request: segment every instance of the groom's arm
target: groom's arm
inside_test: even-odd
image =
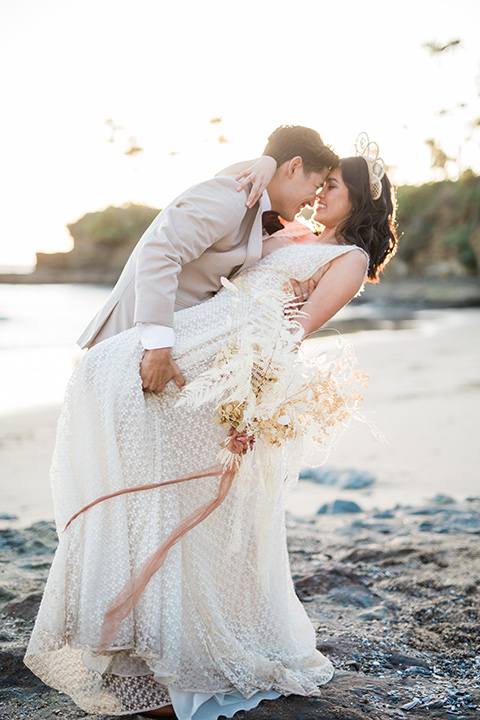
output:
[[[195,186],[178,198],[175,204],[165,210],[162,221],[143,242],[138,254],[135,283],[136,295],[134,323],[153,323],[173,328],[173,314],[179,274],[183,265],[199,257],[210,247],[224,237],[236,235],[247,210],[245,206],[246,192],[237,193],[237,184],[233,177],[218,177]]]
[[[246,211],[244,194],[237,193],[237,183],[231,178],[218,178],[196,186],[180,197],[174,205],[167,209],[161,223],[142,244],[137,261],[135,322],[150,325],[161,325],[168,328],[173,326],[173,313],[179,273],[182,265],[195,259],[218,240],[233,233],[237,233]],[[168,346],[145,351],[140,370],[144,390],[159,393],[169,381],[173,379],[179,387],[183,386],[184,380],[178,367],[173,361]]]

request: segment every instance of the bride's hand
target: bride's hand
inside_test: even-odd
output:
[[[254,183],[247,200],[246,204],[250,209],[256,203],[272,179],[277,169],[277,164],[273,157],[267,156],[261,156],[255,163],[236,175],[235,179],[239,181],[244,178],[237,188],[239,192],[245,188],[250,183]]]
[[[235,428],[231,427],[226,435],[231,438],[226,447],[234,454],[243,455],[247,452],[248,449],[252,449],[254,444],[254,437],[245,435],[245,433],[239,433]]]

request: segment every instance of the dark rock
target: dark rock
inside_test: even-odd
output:
[[[455,499],[450,496],[444,494],[438,493],[431,501],[432,504],[443,505],[451,505],[456,503]]]
[[[406,710],[408,711],[413,709],[414,708],[422,702],[420,698],[414,698],[414,699],[400,707],[401,710]]]
[[[332,503],[325,504],[318,510],[317,514],[333,514],[356,513],[362,512],[361,508],[356,502],[337,499]]]
[[[22,552],[24,551],[23,546],[23,538],[21,533],[11,528],[4,529],[0,529],[0,549],[7,551]]]
[[[393,531],[390,525],[379,523],[366,522],[363,520],[357,520],[352,522],[350,528],[356,528],[363,529],[380,533],[385,534],[389,534]]]
[[[333,599],[341,604],[362,604],[363,608],[367,602],[371,605],[378,603],[382,599],[373,593],[369,589],[359,576],[351,571],[339,566],[326,564],[319,567],[312,573],[298,578],[295,582],[295,588],[298,596],[303,602],[317,595],[327,595],[332,598],[331,592],[336,589],[338,594],[333,593]]]
[[[442,513],[454,511],[452,506],[456,506],[456,501],[450,496],[442,494],[437,494],[428,504],[428,505],[416,508],[412,508],[408,509],[408,514],[413,515],[437,515]]]
[[[431,516],[439,514],[444,512],[444,508],[442,507],[427,505],[429,506],[424,506],[416,508],[411,509],[407,511],[409,515],[424,515]]]
[[[434,564],[439,568],[445,568],[449,566],[449,564],[444,558],[441,553],[436,552],[432,551],[422,551],[415,554],[422,565]]]
[[[22,619],[27,621],[34,620],[38,612],[39,606],[43,595],[39,593],[33,593],[20,600],[13,600],[9,602],[3,607],[2,612],[13,617]]]
[[[343,489],[360,489],[371,486],[375,482],[375,478],[367,472],[345,471],[345,476],[340,479],[338,486]]]
[[[430,665],[425,661],[420,658],[417,658],[397,653],[390,653],[385,656],[385,662],[387,666],[394,667],[398,667],[402,669],[409,667],[419,667],[431,670]]]
[[[447,532],[465,532],[471,534],[480,534],[480,514],[458,513],[453,516],[450,516],[447,521],[443,524]]]
[[[43,682],[38,678],[24,665],[23,660],[26,648],[20,647],[12,647],[5,651],[0,651],[0,666],[2,670],[0,674],[0,688],[32,688],[42,690],[45,688]]]
[[[327,482],[326,479],[332,471],[320,468],[306,468],[301,470],[299,474],[299,478],[300,480],[304,479],[321,484],[334,484],[333,482],[331,483]]]
[[[333,702],[324,698],[324,691],[321,687],[322,697],[309,698],[297,696],[281,697],[276,700],[263,702],[254,709],[238,716],[250,720],[366,720],[363,711],[352,707],[346,707],[347,703],[351,704],[351,699],[338,702],[335,694]],[[350,696],[354,697],[354,693],[350,692]]]
[[[480,534],[480,514],[476,513],[470,513],[455,511],[452,513],[444,514],[440,517],[420,523],[419,530],[423,532],[431,532],[439,534],[458,533],[465,533],[475,535]]]
[[[11,528],[0,529],[0,550],[9,551],[21,555],[28,553],[52,555],[59,543],[53,522],[40,521],[23,530]]]
[[[301,471],[299,475],[300,479],[307,479],[320,484],[335,486],[344,489],[359,489],[370,486],[375,482],[375,478],[367,472],[363,471],[358,471],[353,469],[337,470],[325,468],[309,468]]]
[[[425,521],[419,525],[419,530],[422,532],[431,532],[433,529],[433,523],[429,521]]]
[[[359,663],[355,660],[350,660],[345,663],[345,668],[348,670],[359,671],[360,667]]]
[[[296,696],[282,697],[275,701],[263,702],[256,708],[245,714],[245,720],[294,720],[387,720],[395,709],[391,703],[389,694],[392,689],[391,681],[367,676],[355,669],[355,672],[338,671],[330,682],[320,687],[321,697],[309,698]],[[354,670],[356,660],[352,660]],[[243,714],[239,714],[239,719],[243,718]],[[374,702],[371,701],[374,693]]]
[[[413,666],[405,669],[404,674],[410,677],[415,677],[419,675],[424,676],[429,676],[433,671],[429,668],[428,668]]]
[[[377,599],[367,588],[355,586],[347,586],[332,588],[327,595],[328,599],[340,605],[351,606],[362,608],[366,608],[374,606],[377,602]]]
[[[363,620],[367,621],[382,620],[386,618],[390,614],[388,608],[382,605],[378,605],[366,610],[364,610],[358,613],[358,617]]]
[[[13,599],[16,596],[10,590],[2,587],[0,587],[0,603],[7,602]]]
[[[339,657],[351,656],[356,647],[356,643],[342,638],[328,638],[322,637],[317,643],[316,648],[322,653],[326,655],[333,655]]]
[[[385,511],[379,512],[374,514],[372,518],[379,519],[391,519],[395,517],[395,515],[393,511],[387,510]]]
[[[381,567],[392,567],[404,565],[406,562],[411,567],[419,564],[424,565],[430,563],[434,563],[440,567],[444,567],[448,566],[441,553],[422,551],[410,544],[402,546],[398,544],[394,546],[385,545],[379,542],[367,545],[356,547],[341,557],[342,562],[364,563]]]
[[[374,564],[378,564],[378,562],[384,555],[382,548],[375,544],[375,545],[363,547],[356,547],[342,556],[341,560],[356,563],[360,562]]]
[[[1,515],[0,513],[0,520],[8,520],[6,521],[13,520],[18,520],[18,517],[19,516],[6,513],[2,513]]]
[[[28,562],[20,565],[18,566],[23,569],[42,570],[49,570],[51,566],[50,562],[41,563],[43,562],[37,563]]]
[[[347,585],[364,587],[362,580],[353,572],[332,564],[330,565],[325,564],[316,568],[314,572],[303,576],[295,580],[295,588],[300,599],[313,595],[322,594],[326,594],[331,588]]]

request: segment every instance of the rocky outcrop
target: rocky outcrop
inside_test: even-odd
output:
[[[120,207],[110,206],[101,211],[88,213],[75,222],[67,225],[74,243],[73,249],[69,252],[49,253],[36,253],[36,268],[31,277],[31,282],[78,282],[83,283],[114,284],[118,278],[128,258],[139,239],[158,213],[158,209],[142,205],[128,204]]]

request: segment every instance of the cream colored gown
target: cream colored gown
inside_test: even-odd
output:
[[[156,550],[184,516],[215,495],[219,478],[210,477],[159,489],[125,495],[103,502],[80,516],[63,532],[70,516],[93,499],[122,488],[177,478],[214,464],[225,430],[213,422],[213,407],[207,404],[196,410],[175,406],[180,392],[172,382],[159,396],[142,393],[139,365],[143,352],[136,327],[98,344],[83,357],[70,380],[60,420],[52,469],[52,479],[59,543],[25,660],[28,667],[46,683],[69,695],[86,712],[120,715],[156,708],[173,701],[179,719],[209,720],[255,706],[261,699],[291,694],[316,695],[333,674],[332,664],[316,650],[315,632],[295,592],[290,575],[285,532],[283,484],[288,471],[280,448],[273,489],[265,491],[260,450],[253,449],[253,469],[248,493],[233,486],[223,505],[172,548],[163,567],[154,575],[133,611],[125,618],[110,649],[98,657],[94,656],[106,607],[139,565]],[[176,313],[174,357],[188,383],[207,367],[230,335],[231,294],[223,288],[212,300]],[[242,273],[239,313],[243,324],[261,310],[255,298],[256,291],[280,287],[293,276],[304,281],[333,258],[356,249],[351,246],[317,244],[289,246],[276,251]],[[240,543],[231,546],[232,518],[241,518]]]

